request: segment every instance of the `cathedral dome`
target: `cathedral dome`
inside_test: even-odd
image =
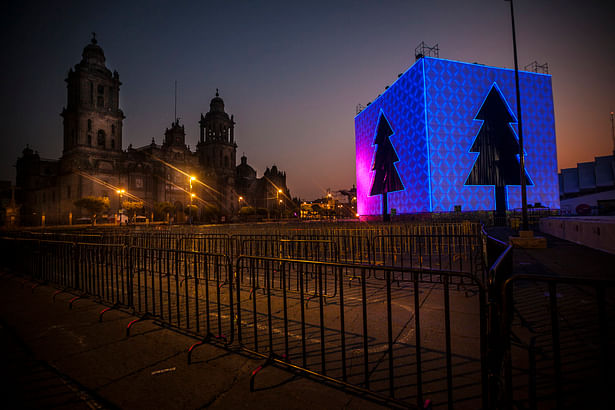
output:
[[[244,154],[241,158],[241,163],[236,168],[238,177],[246,179],[255,179],[256,177],[256,171],[248,164],[247,163],[247,158]]]
[[[222,98],[219,95],[218,89],[216,89],[216,96],[211,100],[210,105],[210,112],[225,112],[224,109],[224,102]]]
[[[91,42],[84,48],[82,55],[82,63],[89,64],[100,65],[105,66],[105,56],[102,48],[98,45],[94,32],[93,35]]]

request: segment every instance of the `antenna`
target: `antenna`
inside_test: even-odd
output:
[[[174,121],[178,122],[177,121],[177,80],[175,80],[174,97]]]

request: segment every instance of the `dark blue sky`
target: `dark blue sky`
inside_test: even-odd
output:
[[[206,112],[217,87],[225,101],[227,112],[235,115],[238,158],[244,152],[260,177],[266,166],[274,164],[286,171],[292,195],[313,200],[327,189],[349,188],[354,182],[354,118],[356,104],[370,102],[414,62],[414,49],[421,41],[439,45],[441,58],[512,68],[513,64],[509,4],[503,0],[345,1],[225,1],[87,2],[83,1],[15,2],[1,6],[3,49],[1,60],[2,73],[0,179],[14,179],[14,164],[27,142],[45,158],[60,158],[62,147],[62,123],[59,114],[66,103],[65,77],[69,68],[80,61],[82,49],[89,41],[93,30],[105,52],[108,67],[121,73],[120,105],[125,114],[123,148],[162,141],[163,132],[173,120],[173,81],[178,80],[178,114],[187,131],[187,143],[194,149],[197,141],[199,113]],[[520,68],[535,60],[548,63],[553,79],[559,168],[612,153],[610,111],[615,110],[615,5],[601,0],[569,1],[517,0],[515,4]]]

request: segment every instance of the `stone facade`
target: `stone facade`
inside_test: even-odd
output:
[[[109,201],[108,215],[114,215],[121,207],[120,201],[142,202],[145,207],[137,213],[151,218],[158,203],[167,202],[174,206],[173,216],[178,223],[185,220],[185,208],[191,203],[197,206],[195,217],[202,220],[223,218],[228,221],[236,216],[240,207],[246,205],[274,208],[277,190],[284,190],[284,200],[290,198],[285,175],[274,166],[266,170],[263,178],[258,178],[244,155],[240,165],[236,166],[236,145],[234,131],[234,118],[225,112],[224,102],[217,91],[210,103],[210,110],[200,118],[200,136],[194,153],[187,147],[184,127],[176,119],[165,132],[162,144],[158,145],[153,137],[151,144],[142,147],[122,149],[124,112],[119,108],[119,91],[121,84],[117,71],[112,72],[106,67],[104,53],[95,38],[83,50],[82,61],[67,73],[67,105],[62,111],[64,133],[62,157],[58,160],[43,159],[27,145],[17,163],[17,201],[21,206],[21,223],[27,225],[72,223],[76,218],[89,216],[85,211],[74,206],[75,200],[87,196],[108,197]],[[117,190],[124,190],[121,197]]]

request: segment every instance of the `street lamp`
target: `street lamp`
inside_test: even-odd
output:
[[[191,193],[190,198],[190,207],[189,212],[190,224],[192,224],[192,214],[193,202],[193,198],[197,195],[193,193]]]
[[[194,192],[193,194],[192,191],[192,182],[196,180],[196,177],[192,176],[190,176],[189,179],[190,196],[189,215],[189,223],[192,224],[192,205],[193,199],[195,196]]]
[[[278,189],[276,193],[276,199],[278,210],[278,220],[280,217],[280,212],[282,200],[280,198],[279,200],[279,195],[283,193],[282,189]]]
[[[528,227],[527,200],[527,195],[525,173],[525,164],[523,138],[521,100],[520,94],[518,64],[514,16],[513,0],[504,0],[510,2],[512,28],[513,48],[514,54],[515,76],[517,108],[518,131],[519,147],[520,169],[521,194],[522,204],[522,230],[527,231]]]
[[[119,196],[118,209],[119,218],[120,226],[122,221],[121,215],[122,217],[122,197],[125,192],[125,190],[123,189],[119,189],[116,191]]]

